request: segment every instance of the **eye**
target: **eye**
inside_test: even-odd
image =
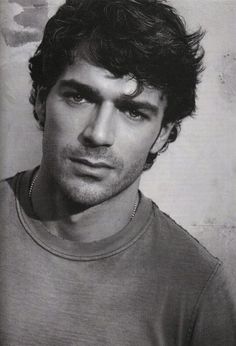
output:
[[[91,103],[91,102],[80,94],[79,93],[65,92],[64,95],[64,97],[68,103],[78,105],[78,104]]]
[[[73,97],[72,95],[72,100],[77,103],[81,103],[86,102],[86,99],[80,95],[74,95]]]
[[[131,119],[137,121],[144,120],[146,118],[145,114],[135,109],[130,109],[126,111],[125,110],[125,114]]]

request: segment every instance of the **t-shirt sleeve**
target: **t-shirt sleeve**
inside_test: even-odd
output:
[[[223,265],[218,265],[215,271],[212,275],[202,293],[197,304],[192,322],[192,326],[190,329],[190,341],[189,345],[194,346],[236,346],[236,282],[234,278],[229,276],[224,270]]]

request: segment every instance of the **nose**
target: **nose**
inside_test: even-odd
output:
[[[112,104],[106,103],[97,106],[96,110],[90,117],[88,122],[82,134],[85,144],[92,146],[112,146],[114,142],[114,125],[113,108]]]

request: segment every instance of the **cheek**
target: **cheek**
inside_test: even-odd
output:
[[[46,113],[46,125],[49,131],[56,133],[58,133],[56,132],[62,133],[69,130],[71,126],[69,125],[70,121],[69,117],[67,117],[67,113],[62,111],[64,110],[54,106],[55,107],[48,107]]]
[[[155,137],[150,136],[150,137],[141,136],[139,135],[141,134],[137,135],[131,139],[130,136],[126,136],[122,142],[122,147],[121,149],[125,168],[141,169],[142,170],[146,162],[147,157],[149,153],[153,143],[155,141]]]
[[[122,151],[128,156],[134,157],[138,159],[146,158],[150,151],[158,136],[159,127],[152,124],[148,124],[148,126],[144,126],[139,128],[133,129],[129,129],[129,131],[123,129],[120,134],[120,143],[122,147]]]
[[[77,125],[70,116],[61,110],[56,109],[52,108],[48,108],[44,130],[44,135],[48,143],[58,143],[58,145],[63,145],[63,143],[69,143],[76,140],[78,134],[77,127]]]

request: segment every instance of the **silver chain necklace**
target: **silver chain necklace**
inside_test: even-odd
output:
[[[138,197],[134,204],[133,210],[131,216],[129,220],[129,222],[133,219],[136,213],[138,207],[139,201],[139,195]]]
[[[31,183],[29,188],[28,195],[32,208],[33,210],[32,195],[33,189],[36,182],[38,178],[38,171],[37,171],[34,176]],[[131,216],[129,220],[129,222],[133,219],[136,213],[138,206],[139,202],[139,198],[138,197],[136,201],[135,201]]]
[[[38,171],[37,171],[34,176],[31,183],[29,188],[28,195],[31,205],[32,205],[32,194],[35,183],[38,177]]]

